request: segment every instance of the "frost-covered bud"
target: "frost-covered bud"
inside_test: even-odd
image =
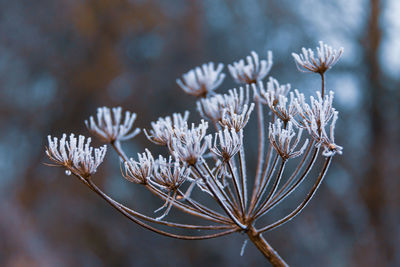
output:
[[[49,158],[58,166],[64,166],[69,171],[84,178],[86,178],[95,173],[98,167],[103,161],[106,151],[106,145],[94,149],[90,145],[91,141],[91,137],[85,140],[85,136],[79,135],[78,140],[73,133],[71,134],[67,142],[67,135],[63,134],[62,138],[58,141],[57,137],[52,138],[49,134],[48,139],[49,145],[45,151]],[[95,151],[93,156],[93,149]]]
[[[252,86],[254,93],[255,99],[259,99],[263,104],[269,104],[274,105],[278,102],[280,94],[281,95],[286,97],[291,88],[291,84],[284,84],[280,85],[278,81],[272,77],[270,77],[268,81],[267,83],[266,81],[266,88],[265,88],[263,83],[261,82],[260,81],[256,87],[256,84],[252,84]]]
[[[222,158],[223,162],[228,162],[240,149],[243,144],[243,129],[237,132],[233,129],[229,130],[228,128],[223,129],[225,130],[221,130],[215,134],[214,145],[212,147],[210,143],[210,151],[216,155]],[[218,140],[219,145],[220,146],[216,145]]]
[[[224,106],[224,99],[222,95],[221,94],[217,94],[213,96],[208,98],[203,98],[198,101],[197,102],[197,109],[202,117],[211,121],[214,122],[220,121],[222,117],[222,113]]]
[[[85,123],[90,132],[101,140],[105,142],[110,143],[116,141],[121,141],[129,139],[134,137],[141,132],[137,127],[134,131],[132,128],[137,115],[128,111],[125,112],[125,117],[122,123],[122,107],[115,107],[111,109],[107,107],[99,107],[97,110],[97,122],[92,115],[89,120],[85,120]]]
[[[232,107],[235,113],[240,113],[243,111],[244,105],[247,105],[249,101],[249,85],[246,85],[246,88],[240,87],[238,92],[237,88],[229,90],[227,94],[218,94],[212,97],[202,99],[197,102],[197,106],[200,113],[202,117],[210,120],[214,122],[221,121],[224,109],[229,109]]]
[[[249,84],[256,83],[264,78],[269,72],[271,68],[273,63],[272,58],[272,52],[269,50],[267,54],[268,56],[267,60],[262,60],[260,61],[258,56],[256,52],[252,51],[250,56],[246,56],[247,65],[243,59],[242,59],[237,62],[234,62],[233,65],[227,65],[231,75],[235,81],[240,84]]]
[[[225,128],[226,127],[229,129],[233,129],[237,132],[238,132],[245,127],[249,120],[251,114],[254,108],[254,103],[251,103],[250,108],[248,105],[244,105],[241,113],[237,114],[232,106],[225,109],[224,110],[222,118],[220,122],[220,125]]]
[[[339,48],[339,50],[334,49],[321,41],[319,41],[320,46],[316,48],[317,52],[315,57],[313,50],[309,48],[307,49],[303,47],[302,50],[302,54],[291,53],[294,59],[297,67],[300,71],[305,72],[311,72],[323,74],[324,73],[337,63],[344,51],[343,47]]]
[[[297,136],[293,144],[291,144],[292,140],[296,135],[296,134],[293,128],[293,122],[289,121],[285,128],[281,120],[278,119],[274,124],[270,123],[269,126],[269,138],[270,142],[274,148],[277,152],[282,158],[284,160],[297,157],[301,155],[304,151],[309,141],[307,138],[300,150],[295,151],[295,150],[300,141],[303,129],[299,129]]]
[[[206,152],[211,136],[206,136],[206,132],[208,127],[208,123],[202,120],[202,121],[196,128],[193,123],[191,128],[183,128],[180,130],[179,137],[173,137],[172,141],[169,145],[169,149],[172,155],[173,155],[181,161],[189,165],[195,165],[202,156]]]
[[[186,180],[190,180],[190,169],[184,166],[180,166],[179,161],[173,161],[171,155],[168,160],[160,155],[155,165],[154,174],[149,180],[149,182],[163,190],[172,191],[176,191]]]
[[[325,95],[324,100],[319,91],[316,92],[317,98],[310,96],[310,104],[306,103],[305,99],[304,94],[300,93],[295,89],[296,96],[295,101],[295,105],[299,114],[301,118],[298,122],[298,126],[304,128],[310,129],[314,121],[316,127],[320,129],[325,127],[332,118],[336,110],[333,106],[334,91],[330,91],[328,95]]]
[[[296,101],[293,93],[291,91],[289,94],[289,100],[286,96],[282,95],[275,95],[275,91],[267,91],[264,96],[266,103],[273,113],[280,119],[285,122],[287,122],[297,115]]]
[[[146,149],[144,153],[140,154],[139,152],[138,155],[138,161],[136,161],[132,158],[129,159],[129,161],[125,161],[124,165],[125,169],[125,173],[123,173],[123,177],[132,182],[139,184],[147,184],[147,181],[152,174],[154,167],[154,159],[150,151]]]
[[[221,72],[223,68],[223,64],[219,63],[216,69],[214,69],[214,63],[211,62],[191,70],[182,76],[182,80],[177,78],[176,83],[187,93],[194,96],[199,97],[205,97],[213,94],[214,90],[221,85],[226,75]]]
[[[297,96],[296,101],[296,107],[301,118],[298,122],[298,126],[301,127],[306,128],[315,141],[317,146],[323,145],[324,149],[323,155],[327,156],[331,156],[335,154],[342,154],[342,147],[335,144],[334,141],[334,129],[338,117],[338,113],[333,106],[334,93],[331,91],[322,99],[320,92],[317,90],[317,98],[310,97],[311,106],[306,103],[304,95],[299,93],[296,91]],[[330,122],[330,136],[327,135],[326,128]]]
[[[155,122],[151,122],[152,129],[148,131],[144,129],[144,132],[147,138],[152,142],[158,145],[166,146],[172,141],[172,137],[176,137],[176,129],[187,128],[187,123],[189,112],[185,111],[183,115],[179,113],[173,113],[172,118],[169,116],[163,118],[161,117]]]

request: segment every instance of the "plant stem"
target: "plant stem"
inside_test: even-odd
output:
[[[279,267],[284,266],[289,266],[280,256],[269,244],[260,233],[258,233],[256,229],[252,227],[251,226],[247,232],[247,236],[248,234],[249,238],[260,251],[269,261],[272,265],[276,267],[279,266]]]

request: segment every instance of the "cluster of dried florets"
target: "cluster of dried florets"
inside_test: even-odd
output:
[[[78,141],[72,133],[68,142],[64,134],[60,141],[49,138],[49,146],[46,150],[47,155],[57,166],[63,166],[80,178],[94,191],[131,220],[157,233],[183,239],[202,239],[220,236],[238,231],[245,231],[249,237],[268,258],[277,261],[281,260],[274,251],[270,251],[260,233],[274,229],[295,217],[308,203],[320,185],[334,155],[342,153],[342,147],[335,143],[334,134],[338,113],[333,106],[333,91],[324,96],[324,73],[336,63],[342,54],[342,48],[337,51],[321,42],[314,57],[312,49],[303,49],[303,55],[292,54],[299,69],[322,74],[322,89],[307,103],[304,95],[297,90],[290,92],[290,84],[282,85],[271,76],[264,86],[263,80],[268,74],[272,65],[272,52],[268,52],[267,60],[261,60],[254,51],[244,60],[228,65],[233,80],[245,86],[220,94],[214,92],[225,79],[222,62],[215,68],[212,62],[188,71],[177,83],[187,93],[198,97],[197,108],[203,119],[198,125],[188,122],[190,112],[160,118],[151,124],[151,129],[144,130],[145,135],[152,143],[166,147],[170,155],[167,159],[161,155],[155,160],[148,148],[135,159],[127,157],[122,149],[120,142],[136,136],[141,130],[132,130],[136,115],[127,111],[122,121],[122,108],[98,108],[97,121],[92,117],[85,122],[90,132],[103,141],[112,145],[124,163],[123,177],[134,183],[142,185],[165,202],[157,211],[165,208],[164,214],[157,218],[149,217],[128,208],[115,201],[98,188],[90,178],[104,159],[106,146],[96,149],[90,148],[90,140],[80,136]],[[295,190],[310,172],[320,152],[326,158],[322,170],[304,201],[288,215],[267,226],[256,228],[255,222],[267,213]],[[259,131],[257,169],[254,173],[253,189],[248,188],[247,177],[254,172],[247,173],[245,155],[244,130],[256,106]],[[187,213],[217,223],[209,226],[172,223],[162,220],[173,206]],[[150,226],[148,222],[185,229],[223,230],[209,235],[194,236],[173,234]],[[224,212],[217,211],[193,199],[190,193],[197,188],[210,195]],[[301,157],[296,168],[287,179],[283,177],[286,161]],[[269,123],[264,122],[264,106],[268,109]],[[214,126],[214,141],[208,125],[208,121]],[[253,92],[253,104],[250,95],[250,87]],[[265,150],[265,143],[269,143],[269,148]],[[264,132],[269,129],[268,137]],[[308,133],[308,138],[303,136]]]

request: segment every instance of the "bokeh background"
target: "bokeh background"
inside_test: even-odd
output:
[[[299,73],[290,54],[302,47],[315,47],[320,39],[337,48],[342,46],[346,49],[343,58],[327,75],[328,88],[336,91],[335,107],[341,112],[336,131],[337,143],[344,146],[344,155],[336,157],[324,183],[309,206],[293,221],[264,236],[292,266],[400,266],[400,260],[400,165],[399,110],[400,92],[400,2],[396,0],[206,0],[202,1],[122,0],[63,0],[17,1],[0,0],[0,266],[262,266],[266,261],[253,245],[249,244],[242,258],[240,252],[245,237],[239,234],[208,241],[180,241],[159,236],[131,223],[74,178],[66,176],[61,169],[46,167],[44,149],[48,133],[59,137],[63,132],[89,135],[82,122],[100,106],[120,106],[138,113],[137,127],[148,127],[150,122],[161,116],[190,109],[194,120],[199,119],[193,108],[194,99],[182,93],[175,82],[176,78],[193,67],[209,61],[230,63],[246,56],[252,49],[264,58],[268,48],[274,52],[274,65],[270,75],[308,94],[319,88],[319,75]],[[126,204],[151,213],[160,202],[126,181],[120,175],[118,157],[110,150],[95,179],[107,193]],[[132,157],[147,147],[159,151],[141,135],[123,145]],[[235,86],[229,76],[218,91],[223,92]],[[303,197],[300,193],[283,208],[283,214]],[[250,145],[249,155],[255,154],[255,147]]]

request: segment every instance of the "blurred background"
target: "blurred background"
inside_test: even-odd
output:
[[[241,258],[240,252],[245,236],[238,234],[208,241],[181,241],[159,236],[131,223],[73,177],[66,176],[63,170],[42,165],[47,161],[44,152],[47,135],[61,136],[63,132],[89,135],[83,123],[100,106],[121,106],[138,114],[136,126],[144,128],[159,117],[190,109],[193,122],[199,118],[193,108],[195,99],[182,93],[175,81],[181,74],[196,66],[209,61],[222,62],[226,65],[245,57],[252,49],[265,59],[267,49],[274,51],[274,65],[270,74],[283,83],[288,83],[308,95],[320,87],[319,75],[299,73],[290,54],[304,46],[315,48],[321,39],[336,48],[343,46],[345,50],[343,57],[327,76],[327,88],[335,91],[335,107],[341,112],[336,131],[336,142],[344,147],[344,156],[336,156],[324,183],[309,206],[296,219],[265,236],[272,246],[293,266],[400,266],[400,260],[400,165],[399,110],[400,92],[400,0],[297,0],[206,0],[202,1],[122,0],[66,0],[14,1],[0,0],[0,266],[259,266],[265,264],[264,258],[250,242]],[[97,183],[108,193],[122,202],[151,214],[161,203],[121,177],[116,153],[110,149],[95,178]],[[130,156],[147,148],[160,152],[141,135],[123,145]],[[284,215],[303,198],[305,191],[287,202],[281,211]],[[235,86],[228,76],[217,92],[223,92]],[[255,154],[255,146],[249,141],[248,155]],[[248,130],[248,140],[254,132]]]

